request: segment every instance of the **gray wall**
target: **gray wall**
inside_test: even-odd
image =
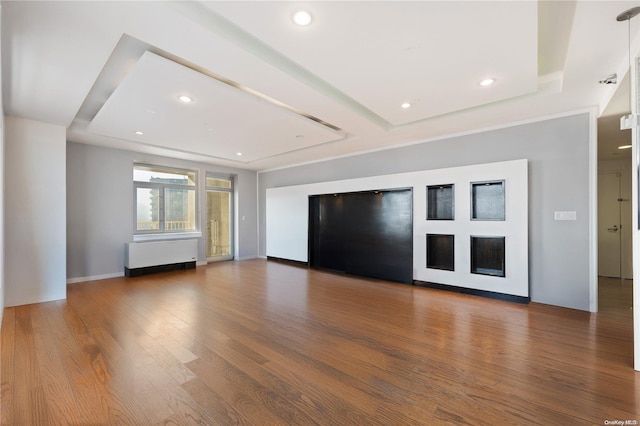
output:
[[[588,112],[577,115],[419,144],[262,173],[258,174],[259,214],[259,252],[262,257],[266,254],[265,217],[266,188],[442,168],[527,158],[529,162],[529,274],[530,295],[533,301],[589,311],[589,139],[590,118]],[[554,211],[577,211],[577,221],[554,221]]]
[[[5,291],[4,278],[4,257],[5,259],[4,250],[5,243],[4,228],[4,202],[5,198],[4,175],[5,152],[4,145],[4,116],[2,110],[1,101],[0,104],[0,188],[2,188],[2,193],[0,196],[0,326],[2,323],[3,314],[5,305],[4,300]],[[0,90],[0,98],[1,96],[1,88]]]
[[[133,198],[132,169],[134,161],[199,170],[200,189],[204,190],[205,171],[235,175],[236,216],[245,219],[236,221],[238,237],[237,259],[257,257],[257,235],[256,172],[223,167],[125,151],[68,142],[67,147],[67,279],[96,277],[122,274],[124,266],[124,244],[133,241]],[[198,260],[206,260],[204,238],[200,238]],[[199,202],[200,221],[204,218],[205,203],[202,198]]]

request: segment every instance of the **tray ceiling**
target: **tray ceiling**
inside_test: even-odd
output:
[[[599,80],[617,71],[620,81],[626,71],[628,28],[614,19],[620,12],[637,4],[633,2],[511,1],[285,2],[92,2],[37,2],[1,1],[3,101],[5,114],[66,126],[68,140],[244,168],[261,170],[413,143],[589,109],[603,111],[617,87],[598,84]],[[311,12],[312,23],[305,27],[295,26],[290,17],[301,7]],[[631,21],[632,49],[637,52],[639,23]],[[187,94],[195,100],[188,104],[177,103],[178,94]],[[489,77],[496,81],[484,88],[477,83]]]

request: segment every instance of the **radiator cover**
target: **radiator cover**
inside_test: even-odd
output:
[[[134,276],[176,269],[186,269],[195,268],[197,257],[198,240],[194,239],[182,240],[160,241],[130,243],[125,244],[125,276]]]

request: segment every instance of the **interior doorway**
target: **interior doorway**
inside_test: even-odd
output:
[[[233,205],[233,180],[229,177],[220,177],[207,174],[206,181],[206,255],[208,261],[229,260],[233,259],[233,213],[232,209]]]
[[[617,171],[606,171],[598,173],[598,266],[599,276],[612,278],[631,279],[633,275],[632,270],[632,251],[631,212],[630,193],[625,189],[630,189],[630,182],[623,182],[623,175],[630,180],[630,176],[619,170]]]
[[[615,94],[597,121],[597,152],[598,182],[597,199],[598,217],[597,221],[598,255],[598,311],[606,307],[606,300],[611,298],[605,293],[612,289],[619,290],[613,284],[633,286],[633,237],[632,190],[633,167],[632,152],[632,130],[621,130],[620,118],[628,114],[630,109],[629,95],[630,91],[629,73],[618,83]]]
[[[614,95],[597,121],[597,153],[598,175],[598,204],[603,197],[608,197],[604,194],[609,186],[607,182],[601,182],[601,174],[607,172],[620,172],[620,213],[622,217],[621,224],[621,254],[620,277],[608,278],[604,275],[612,274],[601,264],[607,253],[601,242],[603,232],[607,232],[611,224],[607,224],[606,211],[604,219],[598,205],[598,264],[600,269],[598,273],[597,310],[602,311],[620,310],[628,315],[630,322],[634,323],[634,357],[635,369],[640,370],[640,344],[639,321],[633,317],[637,315],[638,297],[634,292],[638,287],[638,279],[633,279],[634,270],[640,269],[634,261],[639,255],[637,248],[637,225],[636,221],[637,195],[633,190],[637,174],[637,160],[631,155],[637,151],[637,142],[631,129],[621,130],[621,118],[629,115],[631,103],[638,103],[637,90],[631,91],[630,75],[637,74],[638,67],[634,65],[634,71],[627,73],[618,84]],[[637,309],[632,309],[635,303]]]
[[[598,193],[597,197],[598,219],[597,223],[598,233],[598,276],[597,309],[601,312],[619,311],[628,314],[632,305],[633,267],[632,167],[631,142],[631,130],[620,130],[620,117],[628,113],[628,80],[625,76],[618,94],[625,98],[617,102],[612,102],[603,115],[598,120]]]

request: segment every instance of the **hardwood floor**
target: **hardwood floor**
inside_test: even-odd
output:
[[[522,305],[441,291],[339,275],[259,259],[211,264],[207,267],[136,278],[122,278],[68,285],[68,300],[5,309],[1,345],[1,424],[30,425],[67,424],[203,424],[304,425],[519,424],[605,424],[605,420],[640,420],[640,374],[633,370],[631,309],[609,309],[605,297],[602,311],[596,314],[536,304]]]

